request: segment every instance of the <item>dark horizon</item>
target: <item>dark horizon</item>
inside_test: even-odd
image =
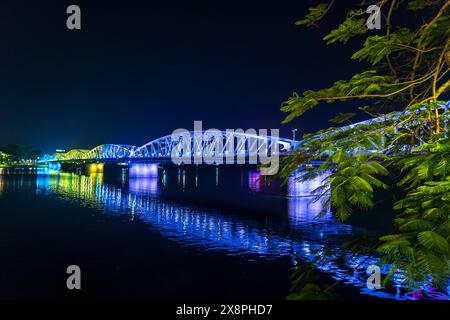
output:
[[[324,21],[321,29],[311,29],[295,25],[295,21],[302,18],[314,1],[286,1],[275,6],[253,2],[241,3],[199,1],[194,3],[151,4],[141,1],[128,1],[126,6],[116,1],[77,2],[82,12],[82,30],[70,32],[66,27],[66,8],[72,1],[47,1],[29,4],[6,1],[0,6],[2,26],[0,30],[4,48],[0,54],[0,63],[3,71],[1,97],[2,123],[0,127],[0,146],[11,143],[31,146],[50,153],[56,149],[89,148],[105,143],[142,145],[155,138],[169,134],[177,128],[192,129],[194,120],[203,120],[204,128],[232,129],[239,128],[280,128],[282,137],[291,138],[291,128],[298,128],[300,135],[330,126],[329,117],[349,109],[341,105],[321,108],[287,125],[281,125],[284,115],[278,108],[294,91],[301,92],[330,85],[336,80],[350,77],[358,68],[358,63],[350,59],[351,53],[358,44],[326,46],[321,39],[331,28],[335,28],[342,18],[337,5],[335,14]]]

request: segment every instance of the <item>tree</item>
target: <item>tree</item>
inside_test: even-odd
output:
[[[392,264],[391,275],[398,267],[406,272],[412,288],[427,275],[431,275],[434,285],[444,287],[449,273],[450,245],[450,140],[447,134],[448,106],[443,99],[450,87],[449,71],[450,61],[450,21],[448,0],[381,0],[362,3],[359,7],[350,9],[341,25],[322,38],[327,44],[346,43],[352,40],[364,38],[364,45],[352,55],[351,59],[363,62],[361,72],[346,80],[337,80],[332,86],[317,90],[308,90],[302,94],[294,93],[290,99],[283,104],[281,110],[287,114],[284,123],[289,122],[322,105],[344,101],[355,102],[355,113],[339,113],[329,121],[340,124],[348,122],[358,113],[366,114],[369,120],[359,125],[339,128],[328,128],[316,133],[305,135],[300,150],[286,160],[280,175],[285,179],[301,167],[304,173],[301,179],[311,179],[324,171],[331,172],[330,177],[318,191],[318,197],[325,197],[338,219],[345,220],[356,210],[372,208],[377,200],[375,190],[379,188],[389,189],[394,186],[383,183],[383,176],[400,177],[395,183],[404,190],[402,198],[392,207],[400,212],[395,221],[397,233],[382,237],[377,250],[382,256],[381,262]],[[333,9],[333,2],[309,8],[309,14],[295,24],[318,27]],[[365,8],[373,4],[378,5],[383,15],[384,26],[383,33],[375,33],[365,27],[367,16]],[[302,168],[303,164],[314,160],[322,160],[323,164],[316,168]],[[395,18],[401,15],[410,15],[409,25],[400,25]]]
[[[27,146],[21,146],[13,144],[9,144],[2,148],[2,149],[5,153],[9,154],[10,158],[16,160],[35,160],[42,155],[42,152],[39,150],[31,148]]]
[[[9,155],[0,151],[0,163],[5,163],[10,157]]]
[[[23,153],[22,150],[24,149],[17,145],[13,144],[9,144],[4,147],[3,146],[3,151],[8,154],[12,156],[10,157],[18,161],[20,159]]]

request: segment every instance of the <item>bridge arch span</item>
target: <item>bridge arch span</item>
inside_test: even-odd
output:
[[[299,142],[269,135],[259,135],[255,133],[228,130],[228,131],[211,130],[199,131],[186,131],[179,135],[175,134],[167,135],[153,140],[140,147],[131,145],[113,144],[102,144],[90,150],[80,149],[71,150],[65,153],[58,153],[52,156],[48,155],[42,158],[40,162],[70,161],[89,160],[125,160],[142,159],[140,160],[164,159],[168,160],[172,158],[172,155],[183,156],[183,143],[188,142],[191,146],[189,156],[201,155],[205,156],[215,156],[216,152],[224,156],[243,157],[256,156],[261,150],[265,151],[269,150],[272,154],[276,153],[282,155],[287,154],[299,145]],[[216,139],[221,139],[221,150],[217,150]]]
[[[278,137],[266,136],[236,131],[218,131],[207,130],[203,131],[186,131],[175,134],[168,135],[151,141],[135,150],[133,158],[169,158],[173,155],[179,156],[183,156],[184,148],[186,143],[190,145],[190,152],[189,156],[198,155],[198,156],[206,154],[212,156],[217,152],[225,156],[249,156],[252,152],[257,153],[263,148],[267,150],[276,150],[277,153],[286,154],[298,144],[295,141]],[[222,150],[216,150],[215,139],[222,139],[221,146]]]

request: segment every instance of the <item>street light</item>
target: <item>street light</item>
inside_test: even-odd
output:
[[[292,131],[293,137],[293,141],[295,141],[295,137],[297,130],[298,129],[293,129]]]

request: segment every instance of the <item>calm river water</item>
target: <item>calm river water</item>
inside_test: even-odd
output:
[[[55,171],[16,171],[0,169],[0,251],[2,255],[0,270],[0,298],[136,298],[202,300],[237,299],[285,299],[290,288],[289,269],[298,261],[310,261],[320,254],[324,259],[316,266],[327,277],[343,280],[352,299],[372,295],[401,299],[400,291],[388,293],[382,291],[372,292],[365,287],[367,265],[376,260],[372,257],[353,255],[339,249],[344,237],[365,231],[335,221],[329,212],[321,219],[315,217],[326,208],[309,196],[320,183],[320,179],[306,183],[298,183],[293,178],[287,186],[270,183],[250,168],[219,168],[160,168],[148,177],[123,170],[113,173],[103,173],[95,169],[85,175]],[[82,274],[82,291],[69,291],[66,287],[66,267],[74,264],[80,266]],[[145,167],[138,169],[151,174],[155,168]]]

